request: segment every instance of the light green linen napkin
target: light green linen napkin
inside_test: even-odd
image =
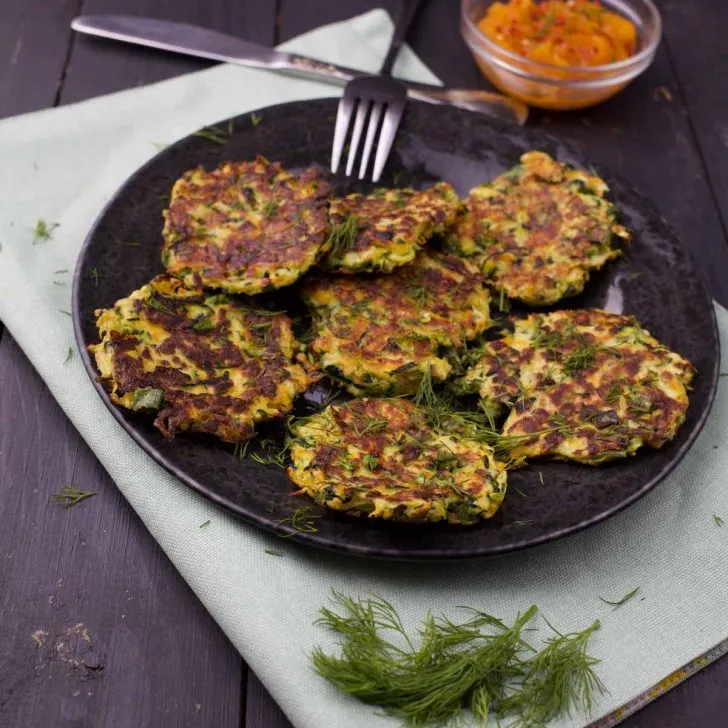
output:
[[[728,388],[723,384],[709,422],[689,455],[665,482],[630,509],[580,535],[518,554],[493,559],[446,565],[376,563],[305,549],[244,524],[207,503],[155,464],[115,422],[96,394],[77,355],[64,364],[69,346],[74,346],[70,309],[70,275],[84,236],[105,202],[129,174],[156,152],[154,144],[170,142],[199,127],[239,113],[283,101],[335,95],[334,87],[231,66],[222,66],[159,84],[0,123],[0,316],[66,412],[177,568],[298,728],[367,728],[394,724],[363,705],[340,694],[312,672],[306,655],[315,644],[332,645],[329,635],[311,624],[333,588],[358,596],[376,592],[396,603],[407,625],[415,626],[428,609],[456,616],[454,606],[466,603],[510,620],[534,602],[560,630],[582,629],[598,617],[604,625],[593,641],[593,653],[604,658],[599,672],[612,693],[599,701],[594,717],[606,715],[728,636],[728,583],[725,566],[728,549],[728,528],[718,528],[712,514],[728,517],[725,434],[728,429]],[[348,22],[320,29],[286,45],[298,52],[375,70],[388,42],[392,26],[384,11],[374,11]],[[420,81],[436,80],[408,49],[398,61],[398,72]],[[59,224],[51,240],[32,242],[37,218]],[[639,585],[639,597],[615,610],[597,598],[617,599]],[[719,308],[722,345],[727,346],[728,314]],[[583,716],[562,720],[558,726],[583,726]],[[264,553],[269,547],[285,553],[281,559]]]

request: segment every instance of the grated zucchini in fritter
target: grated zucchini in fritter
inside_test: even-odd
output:
[[[253,162],[228,162],[209,173],[201,167],[188,171],[174,185],[169,206],[164,215],[162,262],[170,274],[182,278],[189,284],[251,295],[291,285],[315,263],[325,247],[328,227],[327,210],[329,187],[318,170],[312,168],[295,177],[279,165],[260,156]]]
[[[425,249],[412,262],[385,276],[317,276],[305,282],[303,289],[304,299],[312,312],[314,337],[310,349],[321,368],[328,376],[343,383],[352,394],[388,395],[414,393],[426,372],[435,380],[443,380],[450,374],[451,366],[445,357],[446,350],[461,347],[489,326],[489,296],[480,273],[468,262],[455,256]]]
[[[685,418],[689,402],[687,392],[695,371],[688,361],[661,344],[633,318],[595,309],[529,315],[514,322],[514,330],[483,346],[482,356],[458,383],[464,391],[477,393],[486,412],[495,417],[510,409],[502,433],[514,446],[510,454],[515,458],[549,457],[572,460],[593,465],[634,454],[643,444],[657,449],[674,437]]]
[[[453,524],[472,524],[495,513],[505,495],[507,477],[504,464],[496,461],[489,446],[457,435],[435,431],[428,425],[424,412],[410,401],[399,399],[365,399],[330,406],[318,414],[296,421],[292,427],[294,438],[291,445],[292,466],[288,468],[289,477],[320,505],[349,514],[402,521],[423,522],[446,521]]]
[[[294,399],[308,388],[311,379],[305,369],[294,361],[300,352],[288,316],[235,301],[224,294],[207,293],[200,287],[188,288],[178,279],[161,275],[110,308],[95,311],[101,342],[89,347],[100,373],[100,380],[108,389],[113,402],[129,409],[157,411],[155,425],[170,439],[179,431],[194,431],[212,434],[228,442],[242,442],[252,437],[255,423],[283,416],[291,410]]]
[[[629,234],[624,227],[616,224],[616,208],[604,196],[609,187],[600,178],[558,162],[543,152],[532,151],[521,156],[521,164],[490,182],[473,188],[465,202],[466,211],[448,237],[448,246],[462,255],[472,257],[479,265],[496,290],[530,305],[547,305],[582,292],[592,270],[600,269],[606,262],[620,254],[612,245],[615,237],[629,240]]]
[[[454,221],[460,209],[460,201],[451,185],[441,182],[428,189],[420,191],[407,188],[393,189],[380,188],[368,195],[354,194],[332,200],[330,206],[331,248],[321,262],[322,267],[335,272],[348,273],[381,271],[388,272],[413,260],[419,249],[434,235],[444,233]]]

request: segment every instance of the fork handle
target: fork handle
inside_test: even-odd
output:
[[[400,7],[396,20],[393,34],[387,54],[380,70],[380,75],[390,75],[393,67],[402,45],[408,34],[418,10],[423,0],[400,0]]]

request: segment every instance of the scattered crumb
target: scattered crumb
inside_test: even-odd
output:
[[[48,636],[48,632],[41,629],[34,631],[31,636],[36,645],[38,649],[45,647],[46,641]]]
[[[666,101],[671,102],[673,101],[673,96],[669,89],[666,86],[662,85],[653,90],[653,98],[656,102],[661,97],[665,99]]]
[[[194,713],[199,713],[201,709],[201,703],[195,703],[194,706]]]

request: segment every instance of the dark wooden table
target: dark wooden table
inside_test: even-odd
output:
[[[176,571],[73,428],[7,331],[0,341],[0,699],[0,728],[138,727],[282,728],[290,725]],[[728,4],[721,0],[662,0],[665,37],[651,69],[617,98],[595,109],[574,113],[533,113],[531,123],[584,145],[592,158],[621,174],[655,201],[699,261],[715,298],[728,305],[728,102],[728,52],[723,33],[728,27]],[[73,35],[68,22],[79,13],[124,12],[198,23],[266,44],[278,43],[323,23],[343,19],[380,5],[393,12],[397,0],[4,0],[0,1],[0,115],[7,116],[68,103],[204,68],[207,63]],[[723,658],[623,723],[632,728],[705,728],[728,725],[728,660]],[[410,44],[446,83],[460,87],[484,86],[459,36],[457,0],[430,0],[416,25]],[[48,495],[69,482],[100,493],[82,508],[66,510],[50,504]]]

